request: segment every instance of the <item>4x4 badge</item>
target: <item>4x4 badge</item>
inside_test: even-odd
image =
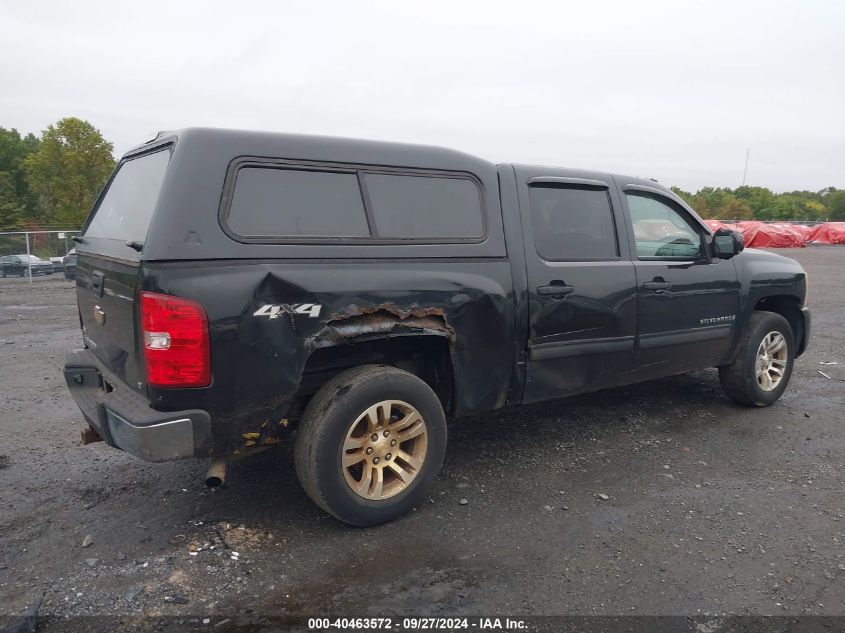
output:
[[[311,318],[315,318],[319,316],[322,307],[320,304],[305,303],[301,304],[267,304],[262,306],[252,314],[255,316],[265,316],[271,319],[275,319],[283,314],[302,315],[307,315]]]

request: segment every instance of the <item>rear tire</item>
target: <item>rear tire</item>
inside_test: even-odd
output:
[[[389,366],[367,365],[345,371],[326,383],[310,401],[299,424],[295,445],[295,464],[299,479],[308,496],[321,508],[341,521],[357,526],[369,526],[389,521],[408,512],[424,498],[440,471],[446,449],[446,420],[440,401],[428,385],[413,374]]]
[[[793,332],[787,320],[779,314],[765,311],[754,311],[740,336],[736,356],[732,364],[719,367],[719,375],[722,388],[726,395],[738,403],[747,406],[762,407],[771,405],[778,400],[785,390],[790,380],[794,362],[795,345]]]

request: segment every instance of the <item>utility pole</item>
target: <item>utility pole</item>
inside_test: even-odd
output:
[[[750,149],[751,148],[747,149],[745,165],[742,182],[742,186],[745,186],[747,174],[750,155]]]
[[[29,276],[29,280],[30,286],[32,283],[32,264],[31,260],[30,245],[29,235],[28,231],[25,235],[26,241],[27,261]]]

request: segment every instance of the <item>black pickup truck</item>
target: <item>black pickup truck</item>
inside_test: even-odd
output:
[[[741,236],[723,229],[713,233],[679,197],[653,181],[598,172],[489,162],[448,149],[335,138],[203,129],[163,133],[124,155],[95,205],[77,245],[76,285],[84,348],[67,353],[65,379],[86,420],[85,441],[100,440],[149,461],[214,457],[208,481],[222,483],[226,462],[293,438],[297,473],[310,498],[335,517],[357,526],[385,522],[417,505],[438,474],[446,450],[446,419],[717,366],[725,394],[743,405],[766,406],[779,399],[809,338],[810,318],[804,304],[808,277],[795,260],[743,247]]]

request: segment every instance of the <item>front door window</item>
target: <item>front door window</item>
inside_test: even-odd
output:
[[[704,256],[704,252],[701,232],[692,226],[680,208],[674,208],[669,201],[659,196],[642,192],[626,192],[627,201],[633,227],[637,255],[640,259],[649,258],[667,258],[696,259]]]

